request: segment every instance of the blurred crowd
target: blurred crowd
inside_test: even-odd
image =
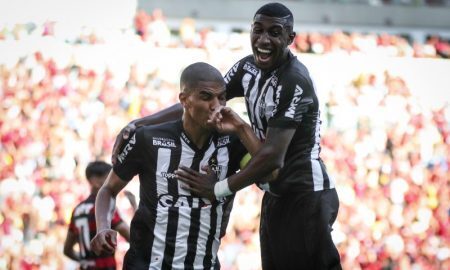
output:
[[[348,33],[340,31],[330,33],[310,32],[298,32],[295,40],[292,46],[293,50],[299,53],[330,54],[328,53],[357,54],[364,54],[384,56],[415,57],[446,58],[450,58],[450,40],[444,38],[437,35],[429,35],[424,43],[420,43],[412,40],[410,36],[384,33],[360,33],[356,32]],[[206,27],[196,31],[195,20],[187,18],[182,21],[175,39],[171,42],[171,32],[168,26],[165,22],[164,16],[160,10],[154,10],[151,15],[143,11],[138,12],[135,21],[137,32],[143,40],[149,41],[157,46],[176,46],[206,48],[213,47],[237,49],[248,47],[248,33],[238,33],[226,34],[215,31]]]
[[[108,38],[88,31],[69,42],[57,40],[57,25],[50,23],[41,26],[21,25],[0,33],[0,47],[11,41],[18,50],[3,52],[0,61],[0,226],[0,269],[74,269],[76,265],[63,256],[62,249],[71,212],[74,206],[90,192],[84,176],[86,164],[95,159],[109,161],[115,136],[131,119],[152,113],[177,102],[178,90],[177,79],[184,63],[193,59],[216,62],[235,49],[250,53],[246,33],[223,34],[205,29],[197,31],[193,20],[185,19],[177,36],[171,33],[160,10],[152,14],[138,13],[133,31],[123,30],[119,37],[130,46],[119,47],[123,51],[107,54],[110,58],[99,62],[98,57],[112,41]],[[416,270],[450,269],[450,180],[450,103],[437,108],[425,107],[409,90],[408,81],[387,71],[380,73],[355,73],[352,80],[329,89],[323,103],[322,157],[336,181],[341,205],[333,236],[341,255],[344,269],[412,269]],[[448,57],[449,42],[435,38],[424,44],[411,45],[401,36],[333,33],[329,34],[299,34],[293,48],[295,53],[303,52],[325,54],[340,52],[353,53],[384,54],[388,56]],[[261,192],[257,187],[250,187],[237,194],[229,226],[219,252],[223,270],[260,269],[258,230]],[[160,60],[145,57],[139,61],[152,62],[146,65],[139,62],[133,52],[136,44],[158,49]],[[126,221],[130,220],[130,204],[119,194],[118,207]],[[119,245],[118,261],[128,246],[122,240]],[[136,196],[138,188],[136,179],[129,188]],[[31,37],[35,41],[46,41],[37,46],[29,45]],[[224,71],[233,64],[228,62],[219,67]],[[170,62],[168,67],[159,66],[159,62]],[[438,53],[440,45],[447,54]]]

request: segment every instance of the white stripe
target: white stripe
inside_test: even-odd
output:
[[[322,169],[320,165],[319,158],[320,136],[320,123],[319,114],[316,119],[315,136],[315,143],[311,152],[312,177],[314,186],[314,191],[324,190],[324,182]]]
[[[179,214],[177,231],[175,248],[174,251],[174,255],[172,265],[173,269],[184,269],[184,261],[186,257],[187,251],[187,241],[189,234],[190,220],[191,212],[191,208],[187,207],[180,207],[178,210]]]
[[[314,186],[314,191],[324,190],[323,189],[323,185],[324,181],[322,171],[319,160],[317,159],[311,159],[312,174]]]
[[[220,242],[220,238],[219,240],[221,228],[223,216],[223,208],[222,210],[223,205],[221,204],[217,206],[217,223],[216,230],[213,243],[212,246],[212,263],[216,260],[217,254],[219,248]]]
[[[217,158],[218,164],[220,167],[218,168],[221,168],[219,178],[218,176],[219,181],[220,181],[226,178],[228,168],[229,158],[228,148],[226,147],[222,147],[218,149]]]
[[[254,123],[254,119],[256,119],[254,108],[257,101],[258,89],[258,85],[261,74],[261,72],[258,72],[258,74],[256,78],[255,77],[255,82],[252,89],[248,89],[249,87],[248,82],[247,85],[245,85],[243,83],[244,90],[244,92],[246,88],[248,93],[249,90],[250,92],[250,96],[247,98],[246,99],[248,103],[249,115],[250,120],[252,123],[252,124],[256,125],[256,123]]]
[[[174,256],[172,265],[174,269],[184,269],[184,262],[187,252],[187,241],[189,233],[190,222],[191,208],[187,207],[181,207],[178,209],[179,215],[177,229],[177,237],[174,252]],[[182,151],[179,164],[187,167],[191,167],[195,153],[185,141],[181,138]],[[190,195],[190,192],[179,185],[183,184],[178,180],[178,191],[180,195]]]
[[[252,75],[248,73],[245,73],[243,77],[241,83],[242,81],[242,86],[244,90],[244,96],[246,95],[249,89],[249,84],[252,77]]]
[[[315,140],[314,145],[311,151],[311,159],[318,159],[319,157],[320,138],[320,121],[319,114],[316,119],[316,125],[314,134],[315,136]]]
[[[202,167],[209,164],[208,163],[208,162],[214,152],[216,148],[214,144],[215,143],[211,143],[209,147],[206,151],[203,158],[200,162],[199,167],[199,171],[202,173],[206,173],[206,172],[202,170]]]
[[[333,188],[335,188],[336,185],[334,177],[333,177],[330,175],[328,175],[329,180],[330,184],[330,189]]]
[[[151,261],[148,269],[161,269],[163,259],[164,255],[165,244],[165,240],[167,228],[168,216],[168,212],[166,208],[162,208],[158,203],[157,208],[157,214],[154,231],[154,238],[153,245],[151,251]],[[166,178],[161,176],[161,172],[167,172],[170,164],[171,149],[165,148],[159,148],[158,151],[156,173],[157,196],[168,193],[168,187]]]
[[[256,101],[255,101],[257,105],[255,109],[259,111],[258,112],[254,112],[254,117],[256,120],[258,128],[262,130],[263,128],[262,120],[259,114],[260,103],[261,104],[263,104],[265,101],[262,100],[264,92],[266,91],[268,85],[271,80],[272,77],[270,77],[270,78],[266,80]],[[257,92],[256,89],[255,92]],[[265,112],[264,113],[265,115]]]
[[[203,260],[205,255],[207,239],[208,239],[210,225],[211,205],[201,208],[200,219],[199,224],[200,228],[199,229],[197,243],[196,254],[194,262],[194,269],[203,269]],[[208,165],[208,162],[216,149],[216,148],[213,142],[206,151],[203,158],[200,162],[200,173],[207,173],[201,169],[203,166]]]
[[[275,107],[274,96],[274,90],[272,86],[269,86],[267,92],[265,96],[265,102],[266,106],[265,111],[266,120],[269,121],[269,119],[273,117],[273,112]]]
[[[182,152],[181,154],[179,166],[184,165],[182,166],[191,167],[195,153],[186,142],[182,139],[180,139],[182,147]],[[178,181],[178,188],[179,194],[184,195],[190,195],[189,191],[181,187],[182,183],[181,181]]]
[[[203,207],[201,210],[200,217],[199,230],[196,249],[196,254],[194,262],[194,269],[203,269],[203,261],[205,256],[207,240],[208,240],[209,232],[211,224],[210,225],[211,215],[211,205],[207,206],[209,207]]]

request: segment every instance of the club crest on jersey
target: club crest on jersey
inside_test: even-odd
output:
[[[208,162],[208,165],[215,174],[217,178],[217,180],[221,180],[219,179],[224,168],[223,168],[224,166],[218,164],[218,161],[216,157],[211,157]]]
[[[156,146],[164,147],[175,148],[176,146],[175,141],[172,139],[166,138],[154,137],[152,141],[153,141],[153,145]]]
[[[285,113],[285,117],[292,118],[290,119],[294,118],[296,108],[298,104],[301,99],[301,95],[303,94],[303,89],[298,85],[296,85],[295,91],[289,107],[287,111]]]
[[[122,152],[118,157],[119,162],[122,164],[129,152],[130,151],[132,150],[136,143],[136,134],[134,133],[132,137],[122,151]]]

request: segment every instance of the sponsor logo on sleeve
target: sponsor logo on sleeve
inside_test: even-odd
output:
[[[235,75],[239,65],[239,62],[235,64],[228,72],[225,76],[224,79],[226,83],[230,83],[229,82],[234,75]]]
[[[287,117],[293,119],[294,117],[297,106],[301,99],[301,95],[303,94],[303,90],[300,86],[296,85],[295,91],[289,107],[287,111],[285,113],[285,117]]]
[[[122,164],[129,152],[130,151],[132,150],[136,143],[136,134],[134,133],[132,138],[129,141],[127,145],[126,145],[122,151],[122,152],[118,157],[119,162]]]

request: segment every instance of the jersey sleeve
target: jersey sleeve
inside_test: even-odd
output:
[[[241,83],[242,64],[243,60],[241,60],[233,65],[233,67],[228,71],[224,77],[224,79],[226,83],[226,96],[227,100],[229,100],[235,97],[243,97],[244,95],[244,90]]]
[[[268,122],[268,127],[289,128],[296,128],[302,121],[305,113],[309,111],[310,107],[314,102],[313,97],[314,89],[311,80],[308,80],[302,76],[298,75],[294,75],[283,80],[279,83],[276,91],[275,102],[276,103],[271,117]]]
[[[231,148],[230,162],[231,162],[230,166],[232,173],[233,174],[239,170],[241,161],[243,158],[248,152],[247,150],[241,142],[238,137],[232,135],[231,140],[231,145],[230,150]]]
[[[140,150],[145,148],[145,142],[142,135],[143,129],[139,127],[134,134],[125,142],[125,145],[122,150],[118,156],[116,164],[113,166],[113,170],[122,180],[126,181],[130,181],[135,175],[139,173],[139,169],[140,169],[143,158]]]

